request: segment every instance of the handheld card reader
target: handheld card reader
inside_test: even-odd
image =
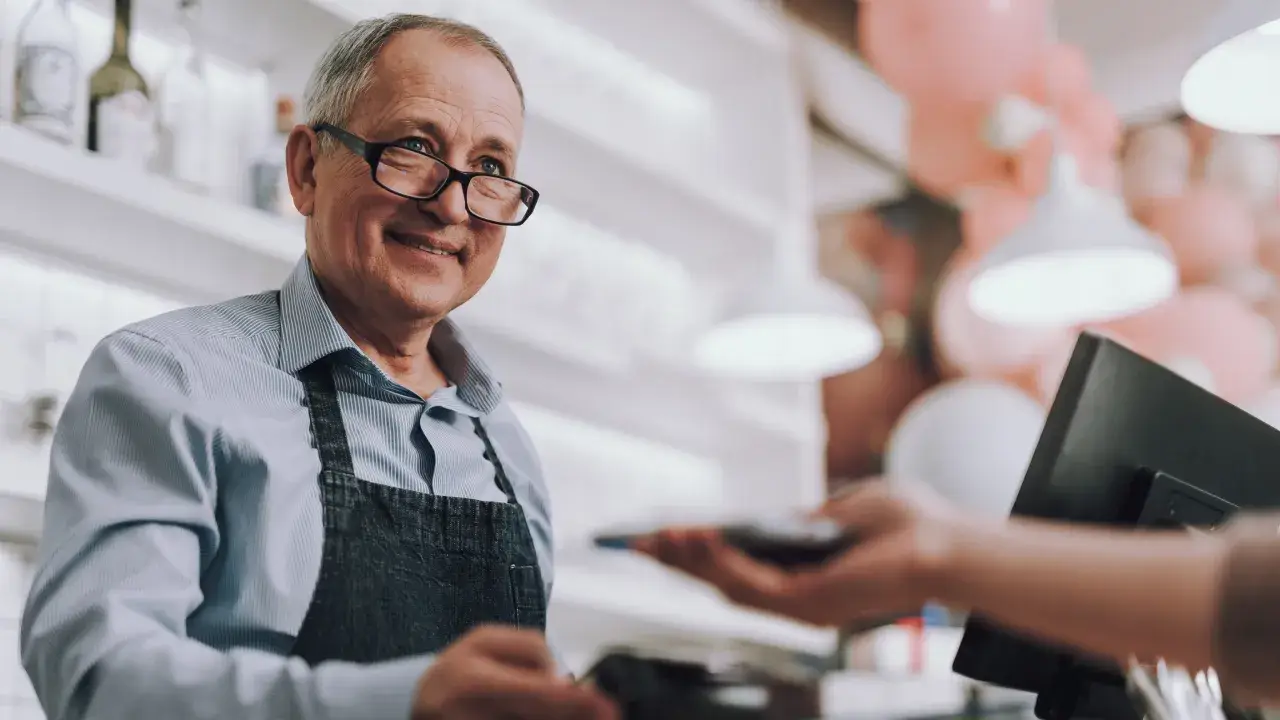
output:
[[[774,519],[719,526],[719,532],[726,543],[760,562],[785,568],[798,568],[819,565],[851,548],[854,543],[853,537],[838,524],[829,520],[794,519]],[[595,538],[596,547],[608,549],[629,549],[639,539],[651,536],[655,532],[602,534]]]

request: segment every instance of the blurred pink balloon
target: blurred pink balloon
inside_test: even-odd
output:
[[[1045,0],[874,0],[863,3],[859,22],[860,44],[872,67],[894,88],[912,100],[937,100],[990,103],[1011,90],[1034,67],[1044,48],[1047,18]]]
[[[1152,198],[1175,197],[1183,194],[1188,185],[1193,162],[1193,145],[1190,137],[1182,126],[1176,123],[1160,123],[1136,129],[1127,141],[1122,161],[1125,199],[1131,203],[1139,203]]]
[[[1231,193],[1246,198],[1259,212],[1275,208],[1277,195],[1280,191],[1280,150],[1271,139],[1258,136],[1219,132],[1214,137],[1209,151],[1204,160],[1203,174],[1205,183],[1218,186]]]
[[[1057,112],[1072,106],[1090,94],[1092,85],[1090,62],[1084,52],[1077,47],[1063,43],[1058,43],[1046,48],[1038,61],[1024,76],[1020,86],[1022,94],[1032,100]],[[1009,0],[1016,3],[1021,0]]]
[[[934,313],[934,327],[939,357],[939,364],[947,376],[971,376],[989,378],[1003,378],[1035,366],[1070,334],[1069,329],[1045,329],[1029,330],[998,325],[983,320],[972,311],[967,294],[979,254],[967,248],[960,251],[950,260],[940,283]]]
[[[961,203],[961,237],[967,251],[982,254],[1028,220],[1032,209],[1032,200],[1011,183],[984,185],[967,190]]]
[[[1255,217],[1258,239],[1258,247],[1257,256],[1259,264],[1262,268],[1273,275],[1280,276],[1280,208],[1271,208],[1258,213]]]
[[[1211,373],[1217,394],[1234,403],[1244,402],[1266,388],[1276,367],[1276,334],[1269,322],[1240,299],[1222,289],[1210,287],[1189,288],[1171,299],[1149,310],[1109,324],[1107,328],[1132,342],[1134,349],[1159,363],[1198,361]]]
[[[1017,185],[1022,192],[1033,197],[1043,194],[1048,184],[1049,165],[1055,149],[1059,149],[1071,155],[1076,160],[1079,179],[1086,185],[1111,192],[1117,190],[1119,185],[1119,169],[1115,160],[1110,154],[1097,150],[1087,136],[1070,126],[1065,126],[1060,130],[1061,147],[1055,148],[1050,131],[1042,132],[1032,139],[1015,159]]]
[[[1066,123],[1080,132],[1084,140],[1094,151],[1107,156],[1112,156],[1119,150],[1123,131],[1122,124],[1113,105],[1107,97],[1095,92],[1089,92],[1063,107],[1061,115]]]
[[[1206,160],[1219,131],[1188,117],[1183,120],[1182,125],[1191,145],[1192,152],[1191,175],[1198,179],[1202,176]]]
[[[923,189],[947,198],[952,198],[968,187],[1004,181],[1009,175],[1009,160],[988,147],[983,140],[982,131],[986,116],[985,107],[977,105],[942,106],[913,104],[910,110],[908,134],[908,173]]]
[[[1246,200],[1214,187],[1196,184],[1180,197],[1168,198],[1153,198],[1134,206],[1138,219],[1167,240],[1175,256],[1183,283],[1189,285],[1211,282],[1226,268],[1253,263],[1258,247],[1258,235],[1253,216]]]

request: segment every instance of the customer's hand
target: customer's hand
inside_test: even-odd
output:
[[[589,687],[574,684],[571,679],[559,676],[553,659],[542,636],[536,632],[492,626],[474,629],[446,648],[422,677],[414,705],[413,720],[487,720],[494,718],[541,720],[618,720],[616,709],[610,701]]]
[[[789,571],[758,563],[726,545],[714,530],[699,528],[670,529],[639,542],[635,548],[672,567],[714,585],[732,601],[818,625],[844,626],[852,622],[917,609],[941,592],[954,551],[967,529],[976,525],[927,488],[871,480],[832,500],[817,513],[843,524],[858,540],[848,552],[818,567]]]

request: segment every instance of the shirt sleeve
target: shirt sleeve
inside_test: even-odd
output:
[[[64,411],[54,437],[39,566],[21,624],[21,658],[50,720],[133,720],[140,717],[335,720],[408,720],[416,684],[431,660],[422,657],[372,665],[330,662],[311,667],[301,660],[248,649],[217,650],[187,636],[185,619],[202,604],[201,572],[218,552],[220,533],[215,514],[219,457],[216,425],[199,414],[201,392],[177,351],[151,338],[126,330],[111,335],[95,348]]]
[[[1280,610],[1280,514],[1243,515],[1228,527],[1226,534],[1229,544],[1221,578],[1218,611],[1214,627],[1213,663],[1230,698],[1238,703],[1249,706],[1280,701]]]

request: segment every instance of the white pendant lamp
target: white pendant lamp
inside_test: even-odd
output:
[[[1055,151],[1050,163],[1047,189],[1035,204],[1030,218],[981,258],[967,296],[975,313],[993,323],[1026,327],[1062,327],[1110,320],[1149,308],[1175,294],[1178,282],[1177,268],[1166,243],[1131,219],[1120,197],[1091,188],[1079,180],[1075,158],[1064,151],[1057,119],[1050,125]],[[1049,37],[1057,38],[1055,13],[1049,12]],[[1050,103],[1056,107],[1054,89],[1050,88]]]
[[[1175,294],[1178,280],[1175,263],[1165,242],[1133,221],[1119,198],[1084,185],[1078,180],[1074,158],[1060,152],[1053,160],[1048,191],[1036,202],[1031,218],[983,257],[969,289],[969,300],[976,313],[991,321],[1007,325],[1037,327],[1074,325],[1109,320],[1151,307]]]
[[[1225,0],[1210,26],[1204,53],[1197,59],[1184,76],[1181,87],[1181,102],[1187,114],[1205,125],[1225,131],[1244,134],[1280,134],[1280,93],[1276,93],[1276,79],[1280,66],[1280,3],[1275,0]]]
[[[742,288],[731,302],[722,320],[700,338],[693,349],[694,361],[705,370],[724,377],[761,382],[813,382],[863,366],[879,355],[884,340],[869,311],[855,295],[819,275],[816,268],[817,237],[811,173],[812,132],[808,102],[793,45],[790,83],[785,87],[785,114],[786,170],[778,185],[785,204],[787,221],[776,239],[774,255],[761,282]]]
[[[807,382],[856,369],[877,357],[882,347],[882,336],[866,308],[854,295],[822,278],[803,279],[776,275],[765,286],[744,294],[724,319],[701,338],[695,349],[695,359],[701,367],[721,375],[752,381]]]

